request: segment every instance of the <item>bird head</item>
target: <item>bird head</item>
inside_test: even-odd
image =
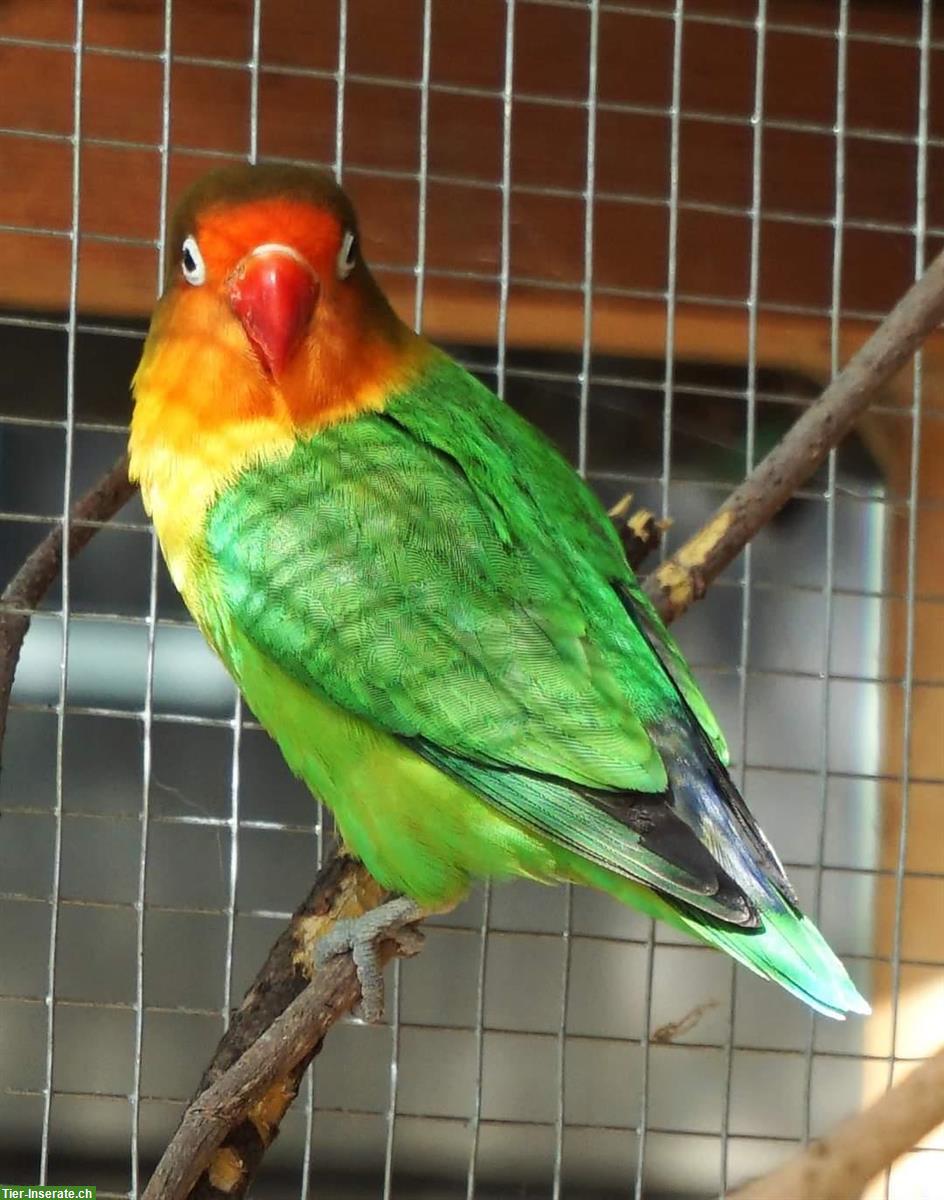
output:
[[[185,578],[190,544],[207,504],[248,463],[289,452],[297,441],[334,422],[384,408],[433,350],[396,317],[374,280],[360,253],[356,215],[349,200],[327,173],[299,167],[239,165],[211,172],[184,194],[171,221],[164,291],[155,309],[133,385],[134,402],[129,445],[131,476],[140,481],[146,507],[153,515],[176,578]]]
[[[144,429],[174,440],[178,449],[186,449],[184,439],[259,418],[271,419],[287,430],[306,431],[366,409],[379,408],[429,349],[393,312],[362,258],[354,206],[328,173],[300,166],[236,165],[209,173],[183,196],[172,219],[164,290],[155,311],[134,386],[136,400],[132,439],[139,445]]]
[[[302,167],[236,165],[212,172],[196,184],[181,200],[173,221],[163,303],[186,310],[214,309],[227,321],[236,322],[262,373],[277,382],[283,379],[304,346],[317,357],[327,349],[325,343],[357,332],[358,323],[392,325],[391,315],[360,254],[356,214],[348,198],[327,173]]]

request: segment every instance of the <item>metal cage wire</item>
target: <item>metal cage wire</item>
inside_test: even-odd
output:
[[[249,73],[249,160],[260,158],[260,79],[269,73],[307,75],[333,81],[337,91],[333,168],[339,179],[365,173],[409,178],[417,185],[417,253],[412,267],[382,262],[390,274],[408,271],[415,279],[413,321],[422,328],[428,280],[446,278],[498,285],[494,373],[500,393],[515,378],[572,383],[568,371],[516,365],[508,355],[509,302],[515,284],[553,291],[572,285],[512,272],[512,194],[517,191],[581,200],[584,206],[581,350],[577,372],[577,469],[599,482],[588,466],[592,383],[608,381],[625,392],[653,386],[651,379],[595,372],[593,358],[594,299],[606,295],[664,303],[666,316],[662,408],[662,454],[656,472],[636,479],[654,487],[663,517],[673,514],[677,310],[682,303],[746,311],[748,335],[745,386],[704,388],[746,406],[746,469],[754,465],[758,402],[765,399],[757,353],[763,218],[824,226],[832,232],[830,309],[765,302],[766,309],[829,319],[832,372],[841,367],[840,323],[846,318],[875,320],[882,314],[842,307],[844,233],[852,227],[913,237],[915,275],[923,271],[926,238],[944,234],[927,221],[928,155],[944,141],[931,135],[928,116],[932,53],[944,47],[932,38],[932,4],[922,0],[919,36],[918,124],[913,136],[847,126],[846,95],[849,45],[865,39],[910,46],[906,39],[850,30],[850,0],[839,0],[834,28],[815,28],[768,20],[767,0],[759,0],[753,19],[724,14],[679,0],[665,7],[578,0],[505,0],[500,176],[493,181],[461,181],[464,186],[495,189],[500,197],[499,274],[431,266],[426,253],[430,182],[456,182],[429,168],[430,96],[440,93],[495,97],[491,90],[435,81],[432,69],[433,0],[422,0],[420,79],[360,75],[349,70],[349,0],[339,0],[337,63],[333,72],[265,62],[262,0],[252,0],[249,61],[177,53],[172,0],[163,0],[163,48],[157,52],[86,43],[86,4],[76,0],[74,42],[0,35],[0,46],[54,47],[74,54],[73,127],[70,136],[41,129],[0,127],[0,138],[59,139],[72,148],[70,229],[0,223],[0,236],[11,233],[68,240],[70,250],[67,319],[0,313],[1,325],[62,332],[66,340],[65,420],[2,415],[0,426],[64,431],[62,524],[68,536],[76,433],[121,434],[121,426],[76,418],[76,365],[78,336],[137,338],[140,331],[79,316],[80,246],[87,241],[157,247],[157,288],[164,273],[171,152],[235,158],[223,150],[172,145],[172,73],[178,64]],[[45,994],[31,998],[45,1008],[42,1087],[5,1089],[41,1099],[40,1182],[50,1178],[55,1126],[56,1070],[61,914],[84,899],[62,894],[66,719],[75,713],[138,724],[142,733],[141,789],[134,901],[134,963],[132,1067],[128,1104],[128,1190],[99,1192],[113,1197],[138,1194],[142,1181],[143,1056],[150,1005],[146,999],[148,880],[152,830],[161,825],[214,830],[227,839],[225,905],[215,911],[225,922],[221,1014],[224,1024],[238,997],[234,964],[243,840],[247,831],[290,830],[315,839],[319,863],[323,852],[321,807],[310,825],[253,818],[241,806],[241,752],[246,722],[238,695],[230,718],[158,711],[155,705],[155,664],[158,630],[184,624],[159,615],[160,554],[150,528],[134,517],[112,527],[149,538],[148,596],[145,613],[96,613],[94,618],[145,629],[144,704],[136,711],[73,702],[69,696],[70,635],[86,617],[73,604],[68,560],[62,566],[60,659],[56,702],[55,792]],[[544,5],[587,11],[589,21],[584,185],[580,191],[515,183],[512,152],[517,102],[563,105],[561,98],[522,92],[515,83],[518,10]],[[668,118],[668,188],[665,197],[604,194],[624,205],[628,222],[636,205],[662,203],[669,214],[665,289],[618,288],[594,282],[598,112],[613,109]],[[743,118],[683,108],[685,41],[695,23],[749,29],[754,35],[754,93],[750,116],[751,196],[749,208],[683,198],[679,185],[682,118],[743,125]],[[160,722],[229,731],[229,812],[223,815],[153,813],[154,731]],[[156,152],[160,162],[159,213],[154,240],[82,229],[82,150],[91,145]],[[913,694],[916,672],[914,649],[923,389],[919,359],[913,381],[910,472],[906,501],[907,543],[901,822],[895,862],[895,914],[891,961],[893,1008],[887,1079],[899,1061],[897,999],[900,988]],[[601,13],[640,14],[672,24],[672,75],[669,107],[600,100],[598,82]],[[83,133],[83,68],[90,56],[114,56],[160,64],[162,96],[160,141],[156,144],[87,136]],[[350,79],[419,90],[418,172],[400,172],[357,165],[345,152],[345,93]],[[836,117],[831,127],[765,116],[766,43],[771,30],[829,39],[836,49]],[[834,142],[835,209],[831,217],[765,209],[762,166],[765,134],[770,129],[822,133]],[[750,237],[748,293],[742,301],[686,292],[679,284],[679,219],[684,211],[709,211],[746,220]],[[878,142],[896,139],[916,146],[915,213],[911,224],[847,218],[845,156],[849,133]],[[488,950],[493,898],[486,888],[481,910],[463,936],[476,938],[472,1098],[466,1115],[448,1119],[468,1130],[465,1193],[470,1200],[480,1192],[483,1127],[530,1124],[486,1114],[482,1088],[486,1065]],[[632,986],[643,989],[639,1112],[615,1112],[600,1126],[636,1140],[632,1176],[624,1181],[638,1199],[653,1193],[646,1157],[652,1134],[692,1132],[654,1122],[651,1111],[653,990],[657,940],[651,925],[645,938],[645,972]],[[568,1119],[566,1083],[573,944],[573,897],[567,888],[560,941],[560,1007],[556,1030],[539,1032],[554,1041],[557,1080],[553,1120],[540,1121],[552,1134],[549,1188],[555,1199],[566,1193],[567,1132],[580,1124]],[[833,687],[851,676],[830,667],[838,595],[889,595],[884,586],[860,593],[836,581],[838,460],[833,451],[823,491],[812,485],[801,495],[821,503],[825,533],[823,585],[794,585],[824,595],[822,680],[828,717]],[[384,1198],[406,1194],[396,1183],[398,1136],[402,1131],[401,1080],[403,974],[398,962],[388,985],[387,1076],[382,1182],[377,1185]],[[741,576],[718,585],[740,595],[735,748],[742,779],[747,761],[754,599],[772,585],[754,576],[752,547],[747,546]],[[731,1129],[732,1087],[738,1054],[751,1048],[735,1035],[740,976],[733,965],[725,1025],[719,1132],[693,1131],[717,1141],[720,1190],[729,1183],[729,1141],[753,1136]],[[831,723],[821,725],[813,915],[819,917],[826,853]],[[317,1065],[298,1102],[304,1109],[295,1191],[309,1196],[319,1115]],[[801,1052],[803,1107],[801,1139],[814,1136],[814,1061],[822,1051],[810,1020]],[[3,510],[4,522],[45,522],[47,514]],[[49,706],[17,698],[17,712],[49,711]],[[30,797],[6,797],[14,811],[30,812]],[[251,914],[264,919],[287,915],[258,907]]]

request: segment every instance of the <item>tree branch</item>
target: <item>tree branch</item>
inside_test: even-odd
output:
[[[840,1124],[830,1135],[812,1144],[796,1157],[760,1180],[754,1181],[731,1195],[730,1200],[784,1200],[788,1197],[798,1200],[856,1200],[870,1180],[915,1146],[944,1120],[944,1048],[919,1065],[900,1083],[880,1097],[873,1105]]]
[[[62,560],[63,525],[59,524],[42,541],[28,557],[0,596],[0,755],[2,750],[14,677],[23,641],[30,625],[33,613],[58,575]],[[136,487],[128,480],[128,455],[123,455],[89,492],[75,504],[70,513],[68,554],[70,558],[78,554],[93,537],[102,523],[109,521],[134,494]]]
[[[645,588],[664,620],[669,621],[683,613],[755,535],[807,481],[870,404],[883,386],[899,371],[944,318],[944,254],[940,254],[814,403],[803,413],[781,441],[722,505],[704,527],[646,579]]]
[[[144,1192],[142,1200],[166,1200],[171,1197],[236,1197],[243,1196],[297,1091],[306,1066],[317,1053],[327,1029],[356,1003],[360,989],[350,955],[332,959],[309,985],[312,945],[342,917],[357,917],[383,901],[387,895],[357,861],[337,851],[325,863],[310,893],[278,940],[224,1036],[189,1108]],[[392,942],[382,947],[382,958],[389,959],[395,948]]]

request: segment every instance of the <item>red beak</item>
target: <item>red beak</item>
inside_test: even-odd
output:
[[[258,247],[241,260],[226,283],[230,306],[240,322],[263,368],[274,377],[281,373],[309,326],[318,295],[318,283],[313,271],[297,252],[286,246],[271,244]]]

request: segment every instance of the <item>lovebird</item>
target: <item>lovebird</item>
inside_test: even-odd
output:
[[[840,962],[800,907],[780,861],[729,776],[724,736],[681,653],[626,562],[618,535],[597,497],[542,435],[452,359],[409,328],[393,311],[363,259],[354,208],[329,174],[300,167],[239,165],[212,172],[185,194],[173,218],[167,276],[135,376],[129,456],[171,575],[195,621],[296,774],[332,809],[343,843],[397,899],[336,931],[322,953],[354,950],[366,1012],[383,1005],[375,948],[379,936],[458,903],[478,880],[519,878],[594,887],[721,950],[830,1017],[870,1011]]]

